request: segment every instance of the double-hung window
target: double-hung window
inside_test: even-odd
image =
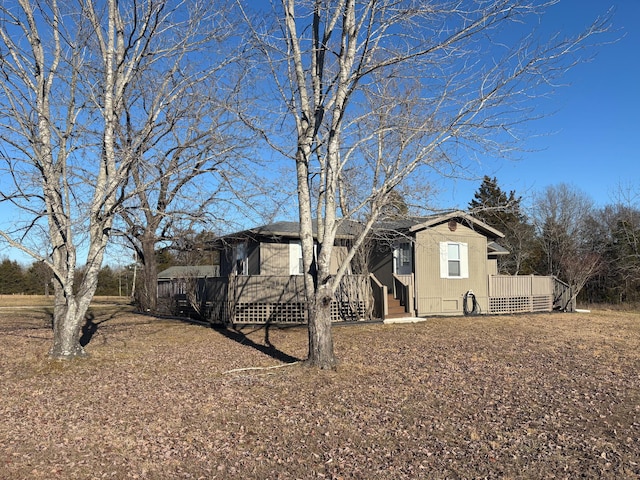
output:
[[[468,278],[468,246],[466,243],[452,242],[440,242],[440,266],[441,278]]]
[[[235,263],[234,268],[236,275],[248,275],[248,252],[246,243],[239,243],[234,246],[234,252],[233,252]]]

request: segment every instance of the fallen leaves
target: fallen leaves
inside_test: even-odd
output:
[[[37,329],[38,319],[11,324],[10,335],[0,336],[2,377],[0,383],[0,478],[141,478],[254,478],[258,479],[357,478],[637,478],[640,474],[640,318],[637,314],[603,313],[586,316],[562,314],[552,315],[431,319],[422,324],[341,326],[334,329],[336,352],[341,362],[337,371],[314,371],[300,364],[286,366],[268,353],[267,342],[288,358],[305,358],[306,331],[302,328],[245,331],[247,341],[200,326],[121,313],[102,323],[88,347],[90,359],[56,365],[46,360],[48,329]],[[9,331],[8,320],[0,318],[0,331]]]

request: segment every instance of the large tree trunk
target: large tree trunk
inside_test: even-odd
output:
[[[109,222],[105,223],[95,223],[91,225],[91,245],[88,255],[83,278],[76,288],[74,271],[76,263],[74,255],[55,255],[54,261],[58,264],[57,272],[67,272],[63,278],[56,278],[54,285],[54,293],[53,344],[49,354],[51,358],[65,360],[81,357],[86,355],[83,347],[80,343],[82,328],[86,320],[86,315],[98,285],[98,274],[100,270],[108,237],[106,233],[99,234],[108,230]]]
[[[82,299],[79,301],[74,297],[65,296],[63,289],[56,286],[53,325],[53,344],[48,355],[52,358],[59,360],[69,360],[74,358],[87,356],[80,342],[82,327],[84,323],[89,301]]]
[[[316,296],[309,302],[308,317],[308,337],[309,345],[307,363],[308,365],[322,369],[334,369],[337,365],[337,360],[335,356],[334,351],[331,328],[331,295],[330,290],[327,285],[322,285],[316,292]]]
[[[147,312],[157,312],[157,265],[155,255],[155,238],[152,236],[146,236],[141,239],[141,246],[143,254],[142,260],[143,266],[143,292],[141,292],[139,301],[141,310]]]
[[[298,193],[300,224],[300,234],[303,258],[305,291],[305,296],[307,301],[308,327],[308,335],[309,339],[307,365],[323,369],[330,369],[335,368],[336,364],[332,338],[330,308],[332,295],[328,272],[328,262],[314,263],[314,250],[313,225],[311,205],[311,198],[307,181],[309,173],[307,160],[311,153],[310,138],[305,141],[300,142],[296,164],[298,179]],[[319,257],[323,258],[323,243],[319,241]]]

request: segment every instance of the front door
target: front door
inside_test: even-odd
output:
[[[412,246],[411,242],[400,242],[395,246],[394,251],[394,273],[398,275],[407,275],[412,273]]]

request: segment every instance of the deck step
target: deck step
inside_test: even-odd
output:
[[[410,317],[411,314],[405,311],[405,307],[400,304],[400,300],[394,298],[392,294],[389,294],[387,298],[388,313],[384,318],[399,318]]]

